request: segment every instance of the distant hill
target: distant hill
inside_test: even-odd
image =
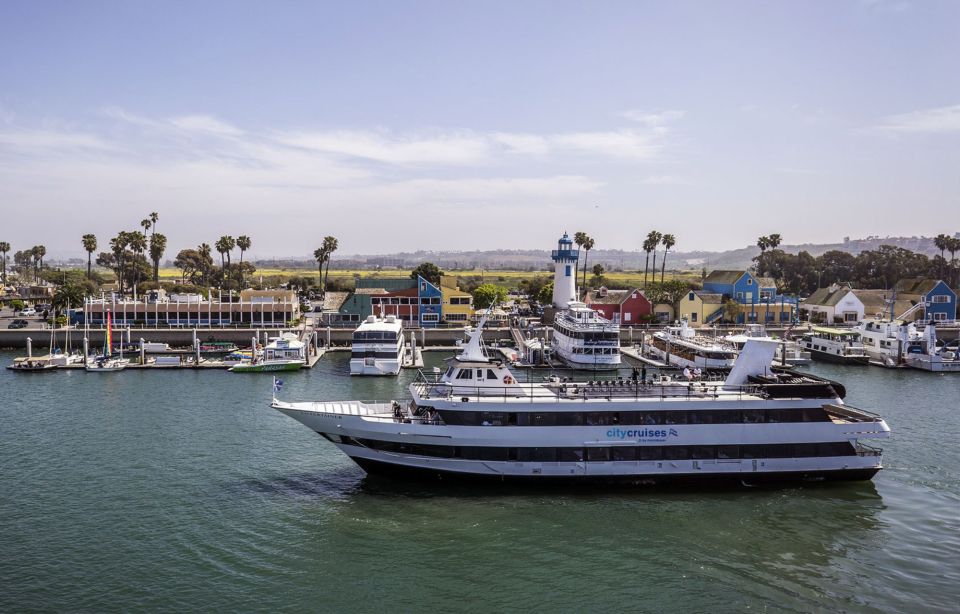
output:
[[[549,250],[492,250],[488,251],[426,251],[406,252],[382,255],[353,255],[335,256],[331,264],[332,269],[410,269],[423,262],[433,262],[443,269],[458,270],[466,269],[552,271]],[[803,250],[816,257],[832,249],[856,254],[888,245],[905,248],[931,257],[939,253],[930,237],[883,237],[871,236],[861,239],[845,239],[842,243],[781,245],[780,249],[795,254]],[[668,267],[672,269],[689,269],[705,267],[709,270],[718,269],[740,269],[750,267],[760,250],[754,245],[725,251],[679,251],[669,253]],[[635,250],[595,249],[590,251],[588,265],[601,264],[609,271],[630,270],[643,270],[645,262],[645,253]],[[290,267],[315,268],[315,260],[305,257],[300,259],[257,260],[260,267]],[[658,254],[658,266],[662,255],[661,250]]]

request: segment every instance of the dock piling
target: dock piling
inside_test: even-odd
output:
[[[27,353],[27,357],[28,359],[32,359],[32,339],[28,336],[26,340]]]

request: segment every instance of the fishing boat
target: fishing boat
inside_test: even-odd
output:
[[[92,359],[88,359],[85,369],[88,372],[115,372],[124,370],[130,362],[122,356],[122,343],[121,345],[119,357],[112,356],[113,339],[112,332],[112,320],[110,311],[107,311],[107,318],[103,354]]]
[[[856,330],[814,326],[809,332],[802,334],[801,345],[809,351],[814,359],[837,364],[856,365],[869,365],[869,358],[864,349],[860,332]]]
[[[954,341],[952,345],[942,345],[938,343],[935,324],[931,322],[926,325],[920,339],[913,342],[909,345],[904,356],[904,362],[911,368],[940,373],[960,373],[960,343]]]
[[[845,404],[842,384],[806,374],[770,368],[776,343],[757,339],[748,341],[725,381],[703,382],[664,380],[653,384],[636,381],[569,382],[556,378],[543,382],[519,382],[499,357],[488,356],[481,341],[483,319],[442,375],[429,376],[421,372],[408,389],[410,398],[381,403],[361,401],[282,401],[273,396],[272,407],[318,433],[369,473],[437,480],[482,479],[493,481],[627,483],[635,486],[677,483],[748,484],[769,481],[869,480],[882,466],[881,450],[865,442],[888,437],[890,429],[880,416]]]
[[[272,338],[263,351],[262,361],[241,362],[230,367],[229,371],[240,373],[253,373],[287,371],[295,371],[301,369],[306,362],[306,346],[293,333],[285,333],[279,337]]]
[[[394,315],[387,315],[381,319],[372,314],[353,332],[350,366],[350,375],[398,375],[401,369],[405,345],[401,320]]]

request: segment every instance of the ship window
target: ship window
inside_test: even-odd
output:
[[[639,448],[639,454],[640,460],[663,460],[663,448],[658,446],[644,446]]]
[[[556,418],[556,414],[550,413],[535,413],[530,415],[530,426],[555,426],[557,421]]]
[[[617,461],[634,461],[638,459],[638,447],[626,447],[618,446],[612,448],[611,455],[612,460]]]
[[[472,379],[472,370],[468,369],[461,369],[457,375],[456,379],[461,380],[468,379]]]
[[[717,459],[740,459],[740,451],[739,446],[733,445],[728,445],[724,446],[717,446]]]
[[[663,450],[663,456],[664,460],[687,460],[690,456],[690,451],[688,447],[684,446],[666,446],[662,448]]]
[[[587,447],[587,462],[601,462],[610,460],[610,448],[602,447]]]
[[[499,379],[496,375],[492,369],[487,369],[487,376],[486,374],[487,379],[492,380],[497,380]]]
[[[582,448],[558,448],[558,460],[561,462],[583,462],[584,458],[584,453]]]
[[[712,459],[716,458],[716,449],[712,446],[690,446],[690,458],[695,459]]]
[[[476,379],[480,380],[483,379],[483,370],[481,369],[477,369],[476,372]]]

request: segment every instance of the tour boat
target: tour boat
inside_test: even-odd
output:
[[[303,367],[306,362],[306,345],[298,339],[294,333],[283,333],[280,337],[272,338],[263,351],[262,361],[241,362],[229,368],[230,372],[249,373],[288,371],[296,371]]]
[[[869,358],[865,352],[860,331],[828,327],[814,327],[808,332],[803,334],[801,343],[811,354],[816,360],[839,364],[856,365],[869,365]]]
[[[938,346],[936,328],[933,323],[928,323],[925,327],[921,338],[909,345],[903,359],[907,365],[914,368],[928,371],[944,373],[960,373],[960,345],[956,341],[950,346]]]
[[[7,366],[7,369],[18,372],[37,372],[48,371],[56,369],[58,365],[54,363],[51,356],[47,355],[46,356],[28,357],[21,357],[15,358],[13,363]]]
[[[689,327],[685,319],[680,321],[679,325],[669,326],[648,336],[646,348],[651,354],[668,364],[682,368],[723,369],[732,367],[739,351],[729,344],[697,334],[695,330]]]
[[[880,416],[844,404],[845,388],[833,381],[770,367],[776,344],[765,340],[749,340],[725,382],[662,380],[654,383],[626,380],[574,383],[555,378],[542,382],[520,383],[500,358],[489,357],[482,346],[482,322],[441,375],[421,375],[409,386],[410,400],[386,402],[345,401],[287,402],[273,398],[271,407],[313,429],[368,472],[433,479],[465,479],[606,482],[655,485],[674,482],[739,483],[870,479],[882,466],[881,450],[864,442],[889,437],[889,428]]]
[[[350,375],[396,375],[400,373],[405,346],[401,320],[394,315],[387,315],[383,318],[378,318],[374,315],[369,315],[353,333],[350,366]]]
[[[583,302],[571,301],[567,309],[557,312],[552,327],[552,352],[572,368],[587,369],[616,369],[621,365],[620,346],[620,326],[604,318],[595,310],[588,307]]]

